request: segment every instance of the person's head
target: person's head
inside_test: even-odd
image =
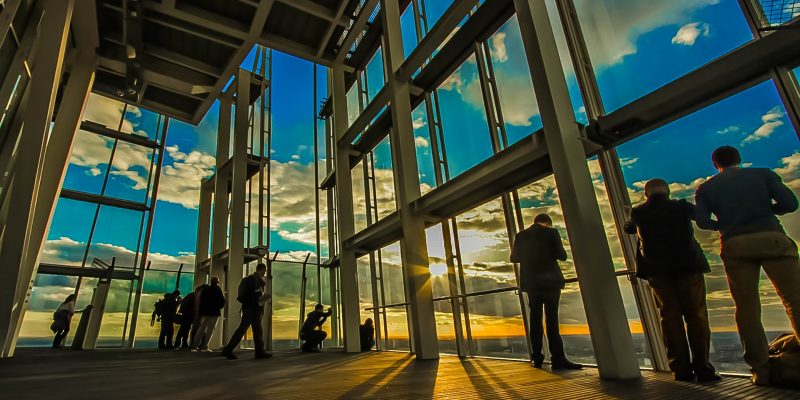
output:
[[[536,224],[547,227],[552,227],[553,222],[551,218],[548,214],[542,213],[537,215],[536,215],[534,219],[534,224]]]
[[[198,286],[197,286],[195,290],[195,292],[199,292],[204,288],[205,284],[203,284]]]
[[[180,296],[181,293],[180,290],[176,290],[178,289],[174,290],[171,294],[173,297],[177,297]]]
[[[669,198],[670,192],[669,184],[664,180],[659,178],[655,178],[650,180],[645,183],[644,192],[645,190],[645,197],[650,198],[655,195],[663,195]]]
[[[257,264],[255,273],[258,275],[262,277],[266,276],[267,268],[266,264],[262,263],[258,263],[260,264]]]
[[[321,304],[316,304],[315,309],[315,311],[322,311],[324,308],[325,307]]]
[[[365,321],[365,325],[368,326],[373,326],[374,324],[373,320],[371,318],[367,318]]]
[[[733,167],[738,167],[742,161],[739,151],[733,146],[726,145],[716,148],[712,154],[712,161],[716,169],[721,170]]]
[[[68,295],[63,302],[63,304],[76,301],[77,296],[73,293]]]
[[[210,284],[213,286],[219,285],[219,278],[215,276],[214,276],[210,278]]]

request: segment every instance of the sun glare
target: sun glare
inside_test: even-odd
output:
[[[443,264],[433,264],[429,267],[431,275],[435,277],[440,276],[445,276],[447,273],[447,266]]]

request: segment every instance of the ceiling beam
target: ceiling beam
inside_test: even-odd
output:
[[[316,57],[318,58],[322,57],[323,54],[337,27],[336,24],[331,23],[323,36],[319,46],[317,50]],[[340,19],[344,13],[345,10],[350,1],[351,0],[339,0],[339,4],[336,13],[336,19]]]
[[[193,118],[195,124],[200,122],[216,99],[224,88],[228,81],[228,77],[232,76],[239,67],[253,47],[260,40],[265,27],[267,19],[276,0],[261,0],[255,11],[251,24],[247,30],[246,34],[242,37],[243,43],[231,58],[231,62],[222,72],[221,77],[214,86],[208,97],[197,110]]]
[[[281,3],[303,12],[317,17],[326,21],[332,22],[334,26],[338,25],[346,28],[350,25],[350,20],[342,17],[342,13],[336,12],[324,6],[309,0],[277,0]],[[342,2],[346,4],[350,0],[342,0]]]
[[[342,64],[345,58],[356,39],[358,38],[366,25],[369,17],[377,6],[378,4],[378,0],[366,0],[366,1],[355,21],[349,30],[335,59],[336,64]]]
[[[141,53],[164,61],[172,63],[177,65],[218,79],[221,75],[220,68],[214,66],[195,59],[158,46],[149,45]],[[111,35],[102,36],[102,40],[111,43],[124,47],[124,45],[120,39]]]

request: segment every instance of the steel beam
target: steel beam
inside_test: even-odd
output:
[[[13,356],[15,344],[23,310],[27,302],[26,294],[33,276],[19,267],[25,264],[26,249],[31,240],[31,227],[41,178],[40,171],[61,75],[74,4],[74,0],[45,0],[44,8],[45,12],[38,33],[37,59],[32,71],[30,93],[25,113],[23,130],[18,149],[17,163],[14,172],[13,188],[9,194],[10,205],[14,210],[10,212],[3,228],[0,252],[0,274],[4,277],[0,282],[0,343],[3,347],[1,357]]]
[[[632,337],[615,273],[611,253],[605,238],[605,232],[591,177],[582,148],[581,134],[575,125],[571,102],[552,27],[544,0],[514,0],[525,50],[544,128],[544,133],[572,249],[588,324],[600,375],[604,378],[628,379],[640,377],[638,362],[634,356]]]
[[[390,134],[396,200],[403,232],[400,242],[403,273],[409,306],[411,339],[413,343],[417,359],[435,359],[439,357],[439,353],[425,227],[425,221],[413,212],[411,203],[420,197],[419,177],[415,145],[409,80],[400,76],[398,71],[404,58],[399,6],[396,0],[381,0],[384,33],[383,38],[383,48],[384,64],[388,72],[385,89],[389,94],[389,106],[393,124]]]

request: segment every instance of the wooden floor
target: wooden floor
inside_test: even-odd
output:
[[[76,352],[69,350],[21,349],[13,359],[0,359],[0,399],[282,399],[416,399],[439,398],[468,399],[680,399],[800,399],[800,392],[754,386],[743,378],[726,378],[721,382],[709,384],[675,383],[669,374],[645,372],[642,380],[626,381],[600,381],[596,369],[558,373],[534,369],[527,363],[498,360],[444,357],[437,361],[417,361],[406,353],[369,353],[353,355],[333,351],[314,354],[294,352],[277,353],[270,360],[254,360],[251,353],[240,353],[240,360],[230,361],[211,353],[106,350],[87,352]]]

